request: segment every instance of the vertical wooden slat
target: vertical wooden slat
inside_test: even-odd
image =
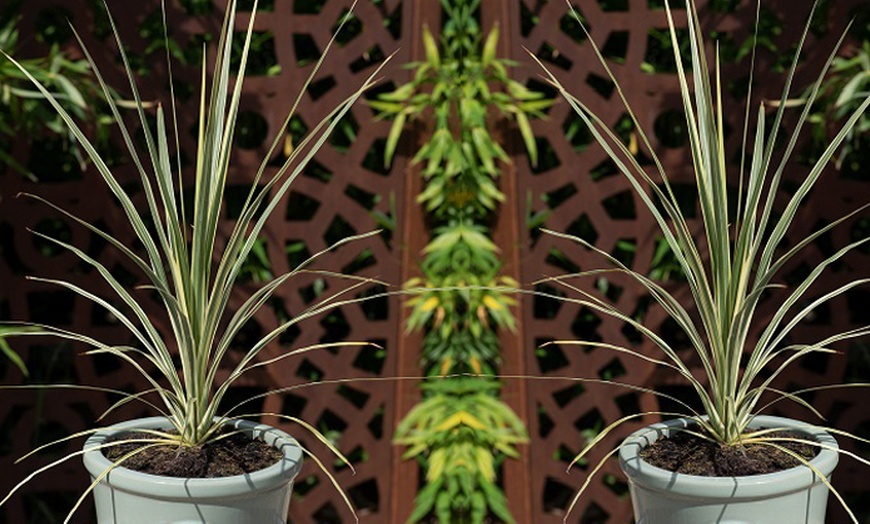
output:
[[[503,165],[499,184],[505,198],[498,210],[498,217],[493,236],[496,243],[502,251],[503,268],[501,273],[521,283],[520,262],[521,216],[517,186],[517,170],[514,164]],[[516,459],[508,459],[503,466],[503,477],[504,487],[510,510],[517,522],[533,522],[529,487],[530,483],[529,446],[520,447],[520,456]],[[512,26],[519,23],[514,3],[509,0],[493,0],[482,3],[481,18],[483,31],[486,35],[494,25],[498,24],[500,35],[497,57],[508,57],[511,49]],[[502,359],[500,374],[510,376],[522,376],[526,374],[522,310],[516,306],[513,310],[516,321],[516,332],[501,332],[499,338]],[[525,379],[508,379],[503,382],[501,397],[528,427],[529,414],[527,405],[526,384]],[[524,147],[507,126],[499,125],[494,134],[516,161],[525,162]]]
[[[408,163],[405,169],[406,180],[403,201],[404,216],[402,220],[401,239],[401,277],[403,282],[415,276],[420,276],[420,253],[428,239],[423,211],[416,199],[422,188],[418,167]],[[390,523],[405,523],[414,507],[419,470],[417,460],[402,460],[403,448],[393,447],[392,459],[390,510]],[[406,45],[410,46],[412,60],[423,60],[422,31],[425,24],[434,32],[438,30],[441,12],[440,3],[432,0],[413,0],[403,13],[403,34]],[[403,297],[400,302],[402,320],[397,327],[398,331],[396,351],[398,377],[413,377],[421,375],[420,364],[422,335],[418,333],[406,333],[405,326],[409,312]],[[417,381],[400,378],[395,385],[395,416],[391,432],[421,397]],[[413,157],[413,152],[431,131],[418,124],[400,145],[399,151],[407,158]]]

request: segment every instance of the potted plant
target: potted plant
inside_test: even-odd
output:
[[[117,30],[112,27],[129,80],[147,152],[140,154],[96,65],[82,44],[84,52],[102,89],[138,173],[146,209],[136,208],[127,189],[113,174],[92,143],[50,91],[7,54],[60,115],[118,201],[140,246],[127,246],[101,229],[46,202],[72,221],[103,239],[138,267],[146,279],[145,293],[127,289],[105,266],[82,249],[40,233],[34,233],[70,251],[102,276],[114,295],[106,298],[66,280],[34,278],[72,291],[104,308],[129,330],[136,341],[129,345],[110,345],[86,335],[46,325],[20,327],[17,335],[51,335],[88,345],[87,354],[113,355],[140,371],[151,388],[124,394],[104,415],[129,402],[143,402],[160,415],[69,435],[60,441],[90,435],[83,448],[35,471],[10,491],[3,504],[30,478],[81,454],[93,481],[66,517],[66,522],[93,490],[99,523],[224,522],[255,524],[285,522],[293,478],[299,470],[304,450],[292,437],[274,428],[241,420],[263,414],[239,414],[242,404],[220,413],[219,406],[230,386],[249,371],[272,362],[318,348],[362,344],[346,343],[322,344],[296,349],[269,360],[257,359],[258,354],[288,327],[331,308],[356,301],[342,296],[346,289],[321,300],[256,341],[240,358],[228,358],[229,345],[246,323],[286,281],[303,270],[322,252],[263,285],[232,312],[228,305],[240,273],[267,220],[298,175],[371,81],[372,77],[321,121],[270,176],[265,169],[282,140],[292,114],[288,115],[253,180],[248,197],[225,240],[217,233],[257,6],[256,0],[241,45],[235,32],[236,0],[228,1],[211,78],[204,58],[192,206],[187,209],[180,156],[174,159],[171,127],[179,134],[173,92],[169,119],[160,104],[146,103],[141,98]],[[279,414],[269,414],[299,423],[345,460],[333,445],[306,422]],[[162,304],[166,324],[159,324],[148,312],[150,299]],[[224,465],[217,456],[244,457]],[[233,47],[242,48],[238,64],[233,64]],[[353,288],[371,281],[359,278]],[[304,87],[292,107],[301,102]],[[308,79],[315,75],[323,56]]]
[[[800,395],[826,386],[788,392],[777,389],[774,382],[789,365],[808,354],[833,352],[830,345],[870,333],[870,327],[834,334],[820,341],[796,342],[787,338],[795,326],[818,306],[870,280],[858,278],[816,298],[807,292],[829,266],[869,239],[859,240],[838,250],[811,269],[791,290],[776,279],[781,269],[805,247],[837,225],[866,209],[866,205],[796,242],[784,244],[785,235],[802,203],[870,103],[866,93],[802,180],[788,194],[781,191],[783,173],[836,51],[832,53],[802,105],[791,136],[778,136],[787,110],[791,86],[808,27],[804,30],[779,103],[762,102],[758,108],[754,134],[748,133],[751,111],[747,109],[743,143],[751,140],[751,149],[743,152],[740,173],[729,173],[725,149],[725,133],[718,56],[713,66],[709,65],[695,0],[687,0],[688,30],[685,42],[675,26],[673,9],[664,1],[685,115],[701,217],[700,234],[694,235],[666,174],[598,47],[594,47],[655,165],[648,173],[625,143],[583,102],[570,95],[551,72],[549,77],[627,179],[656,222],[685,277],[690,293],[690,304],[683,303],[661,285],[580,238],[558,233],[605,257],[615,268],[582,272],[570,277],[597,277],[610,270],[636,279],[684,333],[703,372],[694,374],[685,358],[667,340],[631,315],[560,277],[552,278],[580,295],[571,301],[619,319],[646,336],[664,356],[651,356],[629,347],[585,341],[560,341],[556,343],[609,348],[669,368],[683,377],[695,392],[703,409],[695,411],[681,399],[669,398],[686,409],[684,413],[656,413],[682,417],[635,432],[594,467],[569,508],[573,506],[604,461],[616,453],[628,478],[636,520],[645,524],[752,522],[823,523],[828,491],[844,502],[829,482],[840,453],[834,435],[852,437],[843,431],[758,414],[774,403],[789,399],[817,413]],[[614,422],[589,441],[572,463],[577,462],[621,423],[650,413],[634,413]],[[699,455],[714,455],[719,462],[712,472],[690,468],[688,445]],[[779,304],[770,318],[758,318],[759,304],[764,297]],[[692,79],[684,69],[681,47],[691,54]],[[656,455],[675,454],[675,460],[659,460]],[[780,140],[784,145],[782,157],[774,147]],[[734,467],[720,466],[741,459]],[[733,194],[728,184],[739,184]],[[774,462],[763,470],[762,461]]]

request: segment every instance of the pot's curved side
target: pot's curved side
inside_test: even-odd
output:
[[[121,467],[111,468],[112,464],[98,448],[111,434],[147,429],[166,429],[169,425],[165,418],[155,417],[134,420],[113,426],[92,436],[85,444],[84,463],[93,480],[110,470],[93,489],[99,524],[193,524],[216,523],[249,524],[285,524],[293,480],[301,468],[302,452],[297,442],[286,433],[270,426],[246,421],[231,421],[230,425],[245,431],[252,437],[258,437],[284,453],[284,458],[272,466],[250,474],[210,479],[200,479],[165,477],[137,472]]]
[[[741,477],[705,477],[673,473],[653,466],[643,461],[638,455],[639,451],[659,438],[666,437],[685,428],[692,421],[685,419],[679,419],[653,425],[633,433],[623,443],[619,453],[620,465],[628,478],[635,519],[640,524],[823,524],[829,490],[819,472],[829,480],[839,458],[837,442],[830,434],[808,424],[780,417],[758,416],[753,420],[752,427],[786,428],[804,433],[824,446],[810,463],[815,470],[803,465],[776,473]]]

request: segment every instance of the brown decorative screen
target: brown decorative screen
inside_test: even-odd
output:
[[[566,505],[585,478],[583,463],[566,475],[565,467],[593,430],[635,410],[669,410],[652,395],[600,384],[575,382],[570,377],[606,378],[657,389],[683,398],[687,385],[641,361],[603,350],[539,344],[558,339],[610,340],[652,353],[653,348],[617,321],[568,304],[526,296],[517,337],[505,337],[503,373],[539,376],[528,380],[506,379],[502,396],[527,420],[531,439],[520,460],[505,462],[503,483],[518,523],[561,523]],[[298,389],[251,404],[249,411],[279,412],[304,418],[332,437],[356,465],[357,474],[336,466],[338,481],[347,489],[364,523],[404,523],[418,479],[416,465],[402,462],[390,442],[395,422],[413,403],[413,384],[388,379],[415,373],[418,348],[401,327],[402,308],[397,298],[344,307],[298,326],[262,355],[267,359],[290,347],[335,340],[368,340],[382,346],[315,352],[271,366],[239,385],[231,400],[306,381],[362,377],[368,380]],[[585,238],[642,272],[672,270],[661,256],[653,222],[565,102],[559,102],[534,127],[542,157],[537,167],[527,165],[515,130],[499,129],[505,144],[517,157],[502,182],[508,198],[495,235],[505,250],[506,270],[526,284],[551,275],[606,265],[590,252],[527,227],[535,222]],[[265,231],[260,255],[246,271],[250,289],[344,236],[386,226],[383,233],[324,256],[317,268],[380,278],[396,288],[414,268],[423,229],[414,201],[416,181],[402,156],[389,170],[382,167],[383,147],[389,123],[374,121],[372,111],[361,103],[354,108],[287,197]],[[8,147],[41,178],[35,184],[9,168],[0,177],[0,318],[52,322],[118,343],[129,337],[106,312],[58,288],[24,280],[25,274],[69,279],[85,287],[107,291],[97,275],[71,256],[35,239],[26,228],[52,233],[77,244],[134,284],[138,275],[111,249],[36,201],[14,197],[20,192],[34,192],[130,241],[123,216],[96,173],[62,152],[57,140],[49,136],[29,144],[22,140]],[[258,50],[245,91],[227,213],[228,221],[313,63],[318,59],[349,2],[338,0],[272,0],[256,20]],[[657,0],[575,0],[619,80],[679,190],[692,205],[690,161],[685,150],[676,80],[659,32],[667,23]],[[358,86],[384,56],[399,50],[377,91],[391,89],[408,78],[401,66],[417,56],[423,19],[437,26],[437,0],[362,0],[303,100],[282,147],[288,147]],[[552,92],[522,48],[528,48],[552,67],[571,91],[586,101],[631,144],[637,138],[583,31],[568,17],[562,0],[483,0],[480,14],[486,30],[495,21],[502,27],[502,54],[520,62],[516,77],[539,89]],[[15,466],[10,462],[42,442],[88,428],[116,397],[85,391],[0,390],[0,491],[80,444],[74,442]],[[32,36],[37,28],[55,27],[61,43],[70,43],[63,19],[71,17],[112,85],[126,93],[115,50],[94,0],[29,0],[21,4],[22,56],[45,53],[47,47]],[[111,359],[78,357],[82,349],[41,339],[30,346],[16,342],[34,373],[27,381],[5,359],[0,361],[3,384],[56,382],[98,385],[125,390],[144,387],[142,378]],[[202,34],[216,34],[224,1],[211,14],[189,15],[206,1],[170,2],[171,37],[181,46],[187,65],[173,66],[181,105],[182,148],[192,156],[193,138],[186,132],[194,123]],[[76,457],[30,484],[0,512],[8,523],[56,522],[88,483]],[[148,49],[159,23],[159,1],[109,2],[142,78],[145,99],[167,98],[163,51]],[[851,177],[832,171],[794,223],[798,235],[862,204],[868,195],[866,175]],[[296,524],[353,522],[328,480],[310,462],[297,480],[289,519]],[[240,346],[344,285],[340,280],[305,274],[284,287],[238,342]],[[614,461],[607,465],[573,513],[571,522],[624,524],[632,520],[624,482]],[[868,377],[867,346],[856,343],[849,354],[810,359],[794,367],[781,385],[813,385]],[[678,343],[678,336],[635,284],[615,276],[578,284],[636,314]],[[866,322],[867,290],[857,290],[836,300],[794,334],[814,341],[833,331]],[[868,436],[870,412],[859,390],[818,393],[811,401],[837,427]],[[827,31],[813,33],[796,85],[808,84],[859,0],[827,2]],[[701,9],[705,26],[742,43],[752,26],[751,8],[724,15],[715,9],[735,2],[717,0]],[[866,231],[866,221],[849,223],[816,242],[787,273],[797,274]],[[783,29],[777,43],[785,48],[793,42],[806,14],[792,2],[768,0],[764,4]],[[819,292],[866,272],[867,252],[855,252],[833,270]],[[844,458],[835,481],[860,506],[863,471]],[[778,96],[777,54],[763,52],[758,60],[764,97]],[[592,464],[631,430],[655,420],[651,417],[625,425],[589,457]],[[739,150],[742,109],[729,119],[731,151]],[[319,456],[327,458],[327,449],[295,427],[286,426]],[[129,162],[118,154],[116,169],[123,180],[136,181]],[[132,405],[112,415],[112,421],[146,414]],[[741,79],[745,66],[726,65],[726,79]],[[799,180],[807,168],[795,162],[787,175]],[[781,413],[807,418],[807,414],[783,405]],[[565,292],[555,285],[541,284],[542,291]],[[831,522],[844,522],[842,513],[835,508]],[[74,521],[88,522],[88,507]]]

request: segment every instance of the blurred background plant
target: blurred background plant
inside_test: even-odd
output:
[[[422,387],[428,397],[408,414],[396,430],[395,443],[409,447],[403,458],[412,458],[424,455],[428,456],[427,484],[418,494],[416,507],[409,520],[415,523],[433,511],[439,522],[457,522],[456,514],[465,514],[470,522],[484,522],[489,513],[506,522],[513,522],[504,495],[496,484],[498,459],[494,460],[494,449],[502,457],[518,457],[516,445],[527,441],[526,432],[522,422],[507,405],[495,398],[501,385],[497,380],[472,377],[457,377],[452,379],[427,382]]]
[[[0,135],[6,145],[0,145],[0,162],[31,178],[37,178],[30,170],[13,157],[7,147],[12,142],[11,138],[22,133],[34,138],[42,136],[46,132],[57,136],[61,141],[63,150],[71,152],[81,166],[85,160],[72,134],[64,125],[61,119],[40,93],[33,88],[23,73],[10,62],[5,60],[0,63]],[[64,104],[65,108],[80,121],[88,122],[94,126],[96,145],[105,145],[108,137],[107,125],[112,122],[99,87],[92,78],[87,61],[83,59],[75,60],[62,51],[57,43],[52,43],[47,55],[34,58],[20,59],[20,63]],[[4,19],[0,18],[0,49],[16,59],[19,45],[18,16],[11,16]]]
[[[369,102],[381,117],[393,120],[384,151],[386,165],[391,163],[404,130],[409,121],[424,119],[432,124],[432,133],[413,156],[412,164],[419,165],[425,185],[416,200],[425,209],[432,236],[422,253],[421,277],[410,279],[404,286],[413,291],[406,329],[423,332],[422,368],[433,381],[423,385],[424,399],[407,416],[396,431],[395,443],[411,446],[404,458],[418,458],[426,470],[426,486],[419,492],[410,521],[417,522],[433,512],[438,521],[482,523],[492,515],[505,522],[513,522],[497,478],[498,467],[505,458],[518,456],[515,445],[527,441],[526,431],[517,415],[498,398],[499,382],[490,376],[497,373],[500,360],[498,331],[515,330],[514,299],[498,288],[516,288],[517,282],[501,273],[500,248],[492,241],[492,225],[504,194],[499,190],[500,164],[511,160],[490,129],[499,118],[515,122],[532,163],[537,161],[537,146],[528,120],[540,117],[553,101],[510,78],[507,70],[515,63],[495,56],[500,34],[496,25],[485,36],[479,24],[479,0],[442,0],[443,23],[438,41],[426,27],[422,34],[426,60],[411,64],[413,80]],[[455,374],[482,375],[474,378],[459,377]]]

